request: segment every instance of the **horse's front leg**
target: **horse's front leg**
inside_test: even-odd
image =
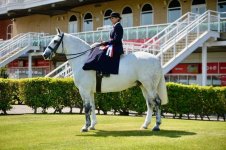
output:
[[[84,104],[85,116],[85,125],[83,126],[81,131],[83,132],[87,132],[89,129],[94,130],[95,128],[96,123],[97,123],[96,119],[95,108],[94,97],[94,93],[89,93],[86,91],[80,90],[82,99],[83,99]],[[91,115],[92,118],[90,118],[90,113]]]
[[[79,91],[83,101],[83,103],[85,114],[85,123],[81,130],[81,132],[87,132],[89,127],[90,127],[91,123],[90,114],[92,109],[91,102],[91,93],[86,90],[84,90],[81,88],[79,88]]]
[[[89,127],[91,124],[90,114],[92,106],[91,106],[89,102],[87,102],[84,104],[85,116],[85,125],[83,126],[81,131],[83,132],[87,132]]]

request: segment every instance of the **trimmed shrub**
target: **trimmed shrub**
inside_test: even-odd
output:
[[[53,107],[55,111],[60,113],[64,107],[69,107],[71,108],[70,112],[72,113],[72,108],[75,107],[80,108],[80,113],[82,113],[83,107],[83,103],[78,90],[74,85],[72,78],[59,79],[49,78],[33,78],[31,79],[12,80],[2,79],[0,81],[0,108],[6,115],[6,111],[10,109],[12,103],[15,103],[15,96],[19,95],[19,99],[24,103],[34,109],[35,114],[37,112],[37,108],[40,107],[43,109],[44,114],[49,107]],[[218,115],[218,117],[223,117],[225,120],[226,108],[226,87],[214,87],[208,86],[204,87],[196,85],[185,85],[173,83],[167,83],[167,86],[169,102],[167,105],[162,106],[162,112],[174,114],[174,118],[175,117],[179,116],[180,119],[183,115],[187,115],[189,120],[191,114],[194,114],[196,118],[198,115],[202,118],[206,116],[209,118],[210,115]],[[129,112],[132,111],[137,112],[139,116],[144,113],[147,109],[145,100],[141,91],[139,87],[133,87],[133,88],[125,90],[121,92],[110,93],[100,94],[95,94],[95,101],[96,107],[99,111],[103,111],[106,115],[108,111],[113,110],[115,115],[116,111],[117,112],[122,115],[129,115]]]
[[[15,94],[18,94],[18,84],[17,80],[1,79],[0,80],[0,110],[3,111],[3,114],[7,114],[7,110],[9,110],[13,107],[11,105],[13,102],[13,98]]]
[[[27,105],[34,109],[34,113],[37,113],[37,108],[40,107],[43,109],[43,113],[46,113],[46,109],[52,106],[52,102],[50,98],[51,95],[49,93],[49,83],[51,79],[49,78],[30,78],[26,79],[22,79],[20,83],[20,92],[19,96],[25,103]]]

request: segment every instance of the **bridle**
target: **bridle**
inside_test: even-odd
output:
[[[61,34],[63,35],[58,34],[58,35],[60,38],[59,42],[58,40],[54,40],[54,44],[55,42],[56,44],[53,48],[50,46],[46,47],[50,49],[52,53],[59,54],[65,54],[67,56],[73,56],[75,57],[67,58],[67,60],[70,60],[81,56],[85,54],[89,51],[94,49],[95,47],[89,49],[83,52],[81,52],[73,54],[60,53],[56,53],[56,52],[62,42],[62,49],[64,52],[64,45],[63,41],[64,33]]]

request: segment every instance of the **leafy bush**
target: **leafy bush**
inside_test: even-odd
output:
[[[33,109],[34,109],[34,113],[37,113],[37,108],[39,107],[43,108],[43,113],[45,113],[47,108],[51,106],[52,104],[52,102],[50,98],[51,95],[49,93],[49,83],[51,79],[49,78],[29,78],[27,79],[22,79],[20,83],[20,93],[19,97],[25,102],[25,104],[29,106]]]
[[[37,107],[42,107],[44,114],[48,108],[53,107],[57,113],[57,111],[61,113],[61,110],[65,107],[70,107],[72,113],[72,108],[75,107],[80,108],[82,113],[83,105],[78,89],[74,85],[73,79],[69,78],[64,79],[44,78],[33,78],[31,79],[12,80],[2,79],[0,81],[0,108],[4,113],[11,108],[11,104],[15,101],[14,100],[15,95],[19,95],[20,100],[32,108],[33,108],[35,113],[37,112]],[[169,102],[167,105],[162,106],[162,111],[166,113],[172,113],[175,117],[177,116],[182,117],[185,113],[189,118],[191,113],[196,116],[200,115],[201,118],[214,114],[221,116],[225,119],[226,109],[226,87],[204,87],[196,85],[185,85],[173,83],[167,83],[167,86]],[[95,94],[95,100],[96,108],[104,112],[104,114],[107,114],[107,111],[113,110],[115,114],[117,111],[122,115],[128,115],[130,111],[134,111],[140,114],[144,113],[146,110],[146,103],[144,99],[141,91],[139,87],[134,87],[120,92],[101,94]]]
[[[11,105],[13,102],[13,97],[17,92],[18,94],[18,84],[17,80],[0,79],[0,110],[2,110],[4,114],[7,114],[7,110],[9,110],[13,107]]]

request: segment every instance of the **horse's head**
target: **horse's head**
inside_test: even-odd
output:
[[[59,30],[61,29],[57,29],[57,35],[55,36],[54,37],[49,44],[45,50],[42,55],[44,58],[45,59],[52,59],[50,58],[54,57],[54,55],[58,49],[58,48],[60,49],[59,47],[62,43],[64,35],[64,33]]]

